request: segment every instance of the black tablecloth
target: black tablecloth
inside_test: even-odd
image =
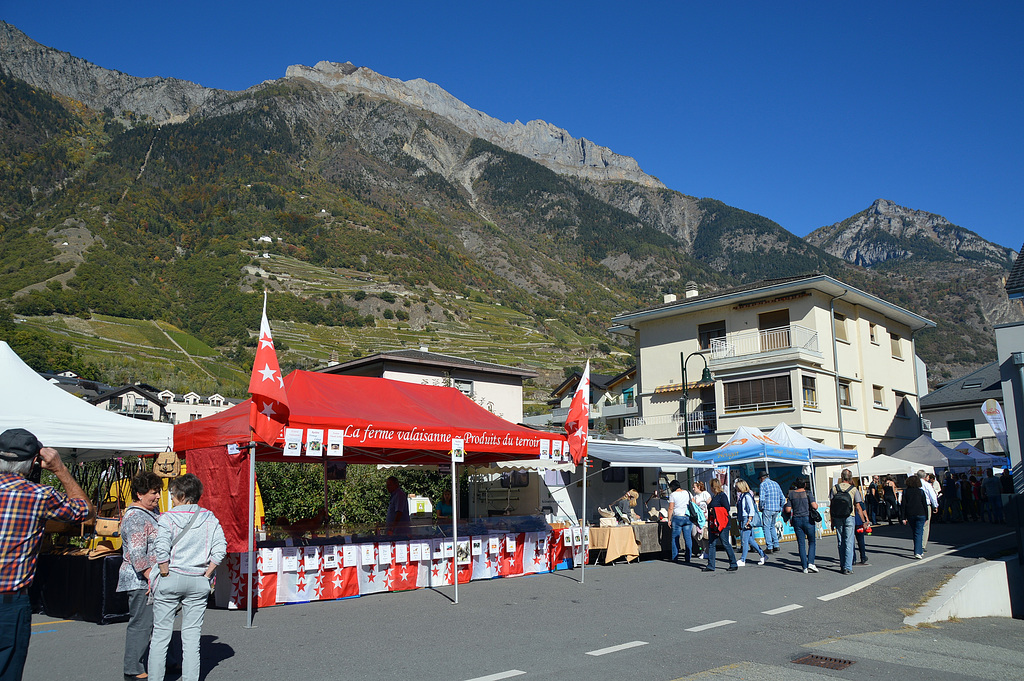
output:
[[[85,556],[39,555],[36,574],[30,592],[34,611],[52,617],[65,619],[77,616],[84,620],[102,624],[128,621],[128,600],[126,592],[116,592],[118,573],[123,557],[117,554],[91,560]]]

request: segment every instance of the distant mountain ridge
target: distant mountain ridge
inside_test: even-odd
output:
[[[570,337],[599,336],[611,315],[651,304],[693,279],[704,290],[814,271],[827,273],[940,322],[937,330],[920,335],[918,348],[939,377],[979,365],[995,356],[990,326],[1021,317],[1000,286],[1014,254],[938,216],[880,201],[855,216],[801,239],[766,217],[664,187],[633,160],[541,121],[504,123],[471,108],[427,80],[399,81],[353,65],[328,62],[288,68],[286,76],[237,92],[208,89],[183,80],[132,77],[37,44],[15,28],[0,21],[0,67],[10,78],[0,101],[0,122],[18,131],[17,144],[0,144],[0,292],[19,315],[102,314],[143,319],[159,318],[228,350],[245,327],[245,297],[264,288],[292,295],[280,315],[297,323],[358,325],[403,322],[418,334],[473,316],[468,300],[502,305],[534,320],[523,336],[542,338],[575,363]],[[290,285],[244,255],[263,234],[275,237],[265,250],[310,264],[310,281],[335,279],[334,271],[356,272],[335,288]],[[381,278],[384,303],[355,296],[351,276]],[[142,284],[129,293],[111,285],[112,280]]]

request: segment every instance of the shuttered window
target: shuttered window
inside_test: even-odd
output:
[[[758,410],[792,406],[792,397],[789,375],[784,375],[750,380],[725,383],[724,387],[726,404],[725,408],[726,412],[735,411]]]

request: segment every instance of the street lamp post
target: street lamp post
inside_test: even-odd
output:
[[[687,357],[684,352],[680,353],[681,366],[682,370],[682,382],[683,396],[680,401],[680,411],[683,418],[684,426],[684,451],[686,456],[690,456],[689,441],[689,437],[688,416],[686,404],[688,397],[688,393],[686,377],[686,366],[688,361],[695,355],[701,357],[704,363],[704,367],[701,380],[702,383],[713,382],[714,378],[708,366],[706,358],[703,353],[698,351],[692,353]]]

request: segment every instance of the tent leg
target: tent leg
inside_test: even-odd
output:
[[[249,486],[248,539],[248,564],[247,562],[248,572],[246,576],[247,581],[246,628],[255,628],[252,622],[253,590],[253,576],[255,572],[254,547],[255,490],[255,452],[256,446],[255,441],[251,441],[249,449]]]
[[[454,590],[454,604],[458,605],[458,537],[457,530],[458,504],[456,492],[457,490],[457,465],[453,459],[451,468],[452,470],[452,493],[453,551],[452,562]]]

